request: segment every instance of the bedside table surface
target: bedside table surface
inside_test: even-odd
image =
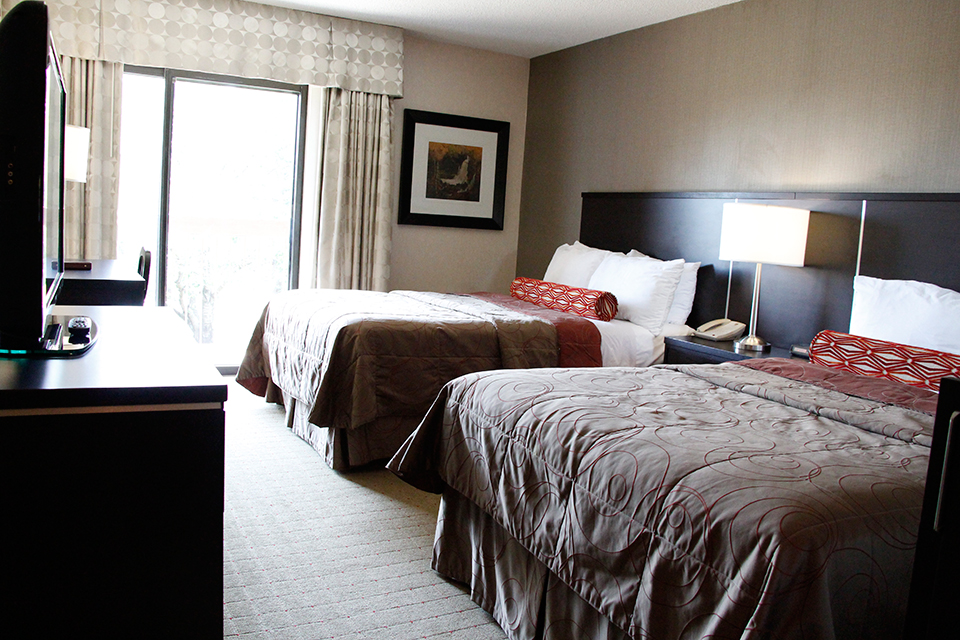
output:
[[[671,363],[670,352],[680,352],[686,356],[682,362],[689,363],[692,359],[710,363],[750,359],[775,357],[790,358],[791,354],[789,349],[774,347],[767,351],[757,352],[744,351],[738,353],[734,347],[733,341],[712,341],[692,336],[665,337],[666,354],[665,363]]]

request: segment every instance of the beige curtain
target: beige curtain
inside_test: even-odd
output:
[[[65,223],[64,240],[65,259],[116,259],[120,113],[122,64],[67,57],[63,57],[61,61],[67,95],[66,123],[91,129],[87,183],[66,182],[64,204]]]
[[[391,97],[329,88],[327,95],[325,131],[321,182],[317,250],[317,276],[315,286],[322,288],[355,289],[386,291],[389,274],[389,257],[392,223],[391,194],[391,127],[393,106]]]
[[[52,34],[61,55],[152,67],[190,70],[245,77],[271,79],[296,84],[308,84],[401,97],[403,80],[403,31],[399,28],[240,0],[47,0]],[[0,10],[7,11],[21,0],[0,0]]]

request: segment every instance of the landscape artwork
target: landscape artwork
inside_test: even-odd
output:
[[[401,157],[398,223],[480,229],[503,230],[510,123],[463,116],[406,109],[404,113],[404,125]]]
[[[434,199],[479,202],[481,191],[481,175],[483,148],[481,147],[430,141],[428,147],[428,156],[426,197]]]

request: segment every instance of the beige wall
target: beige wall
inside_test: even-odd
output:
[[[404,44],[404,98],[396,102],[394,135],[395,139],[395,193],[399,188],[399,173],[403,110],[408,108],[510,122],[509,156],[507,174],[504,226],[502,231],[451,228],[396,224],[397,203],[395,199],[389,288],[451,292],[493,291],[506,293],[515,274],[526,117],[529,63],[527,59],[430,41],[407,31]]]
[[[578,238],[581,191],[790,191],[960,192],[960,2],[953,0],[746,0],[727,6],[543,56],[532,61],[517,275],[540,277],[556,245]]]

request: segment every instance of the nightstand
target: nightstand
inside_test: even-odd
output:
[[[791,354],[790,350],[776,347],[764,352],[736,352],[732,341],[712,341],[692,336],[666,337],[665,342],[664,364],[714,364],[731,361],[759,358],[779,357],[790,358]]]

